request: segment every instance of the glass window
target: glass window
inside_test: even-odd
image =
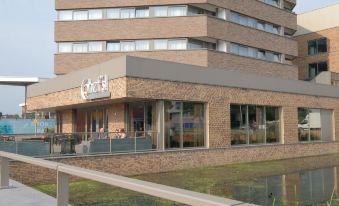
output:
[[[135,42],[133,41],[122,41],[121,44],[121,51],[126,51],[124,52],[131,51],[135,51]]]
[[[239,54],[239,46],[237,44],[231,43],[230,44],[230,53],[237,54]]]
[[[239,24],[246,26],[247,26],[248,22],[247,24],[247,19],[249,19],[245,16],[241,15],[239,15]]]
[[[183,50],[187,48],[187,40],[183,39],[182,40],[178,39],[179,40],[168,40],[168,49],[171,50]]]
[[[264,2],[270,5],[277,7],[279,6],[279,0],[264,0]]]
[[[59,11],[58,14],[58,20],[63,21],[69,21],[73,19],[73,11],[71,10],[67,10],[69,11]]]
[[[122,8],[120,11],[120,18],[125,19],[131,18],[135,18],[135,8]]]
[[[137,40],[139,41],[135,41],[136,46],[136,50],[139,51],[145,51],[150,50],[150,41],[148,40]]]
[[[167,16],[168,15],[167,12],[168,7],[164,6],[160,6],[158,7],[154,7],[154,15],[157,17]]]
[[[245,105],[231,105],[231,143],[232,145],[236,145],[247,144],[248,140],[248,126],[247,121],[248,123],[247,116],[247,106]]]
[[[99,52],[103,51],[103,43],[101,42],[89,42],[88,47],[89,52]]]
[[[86,43],[74,43],[73,46],[73,52],[76,53],[81,53],[88,52],[88,44]]]
[[[271,52],[266,52],[266,60],[270,61],[274,61],[274,54]]]
[[[189,39],[188,46],[189,49],[199,49],[204,48],[203,43],[203,42],[197,40]]]
[[[325,38],[321,38],[323,39],[319,39],[317,42],[318,46],[317,44],[318,49],[318,53],[326,53],[327,51],[327,39]]]
[[[258,51],[258,50],[254,48],[248,48],[248,56],[250,57],[257,58],[257,57],[258,53],[257,55]]]
[[[204,107],[203,103],[184,102],[176,101],[165,101],[165,148],[172,148],[203,147],[205,144],[205,126]]]
[[[239,14],[235,12],[231,11],[230,14],[230,21],[235,23],[239,23]]]
[[[114,52],[120,52],[120,42],[108,42],[107,45],[107,51]]]
[[[119,19],[120,17],[120,9],[118,8],[114,8],[116,9],[107,9],[107,18],[110,19]]]
[[[279,54],[275,53],[273,55],[273,61],[276,62],[281,62],[281,59]]]
[[[265,60],[266,58],[266,52],[263,50],[259,50],[258,53],[258,58],[261,59]]]
[[[239,47],[239,55],[244,56],[248,56],[248,47],[240,46]]]
[[[168,16],[186,16],[187,14],[187,7],[185,6],[171,6],[169,7],[168,8]]]
[[[149,9],[148,7],[145,7],[141,8],[137,8],[136,11],[136,17],[139,18],[149,17]]]
[[[265,23],[260,21],[258,21],[257,25],[257,29],[261,30],[265,30]]]
[[[168,40],[154,40],[154,49],[157,50],[167,50],[168,46]]]
[[[257,20],[253,18],[248,18],[248,26],[254,28],[258,27],[257,26]]]
[[[315,63],[309,64],[309,77],[310,81],[312,79],[321,73],[321,72],[328,71],[328,66],[327,62],[318,62],[320,63]]]
[[[332,110],[322,109],[299,108],[298,111],[298,121],[299,119],[298,125],[299,141],[315,141],[319,140],[326,141],[330,141],[333,139],[333,135],[332,116],[333,112]]]
[[[313,41],[309,41],[308,44],[308,53],[309,55],[313,55],[317,53],[316,42],[314,39]]]
[[[88,11],[74,11],[73,14],[73,19],[76,20],[87,20],[88,18]]]
[[[281,125],[280,114],[280,109],[277,107],[264,106],[246,105],[233,105],[232,103],[231,108],[231,145],[254,144],[276,143],[280,142],[280,138],[281,134],[280,129]]]
[[[92,20],[102,19],[103,17],[103,11],[100,9],[96,9],[92,10],[89,10],[89,19]]]
[[[58,52],[61,53],[71,53],[72,51],[72,43],[59,43],[58,46]]]

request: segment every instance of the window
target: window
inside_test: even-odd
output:
[[[298,125],[299,141],[315,141],[320,140],[325,141],[329,141],[333,140],[333,133],[332,116],[333,112],[332,110],[324,109],[299,108],[298,111]]]
[[[133,41],[122,41],[121,44],[121,51],[127,52],[128,51],[135,51],[135,42]]]
[[[125,19],[131,18],[135,18],[135,8],[122,8],[120,11],[120,18]]]
[[[260,21],[258,21],[257,25],[257,29],[261,30],[265,30],[265,23]]]
[[[61,53],[71,53],[72,51],[72,43],[59,43],[58,46],[58,52]]]
[[[318,62],[320,63],[315,63],[309,64],[309,78],[310,80],[314,78],[319,74],[324,71],[328,71],[328,67],[327,62]]]
[[[91,52],[99,52],[103,51],[103,43],[101,42],[89,42],[88,47],[88,51]]]
[[[150,44],[149,40],[137,40],[139,41],[135,41],[136,46],[136,50],[139,51],[145,51],[150,50]]]
[[[264,106],[246,105],[241,105],[231,104],[231,145],[252,144],[280,143],[281,130],[280,109],[277,107]]]
[[[159,6],[161,7],[154,7],[154,16],[159,17],[167,16],[168,15],[167,12],[168,7],[164,6]]]
[[[239,53],[239,46],[237,44],[231,43],[230,44],[230,53],[237,54]]]
[[[321,38],[323,39],[320,39],[308,41],[308,54],[310,55],[314,55],[320,53],[326,53],[327,51],[327,39],[325,38]]]
[[[87,20],[88,18],[88,11],[74,11],[73,14],[73,20]]]
[[[165,104],[165,148],[169,149],[176,148],[204,147],[205,143],[205,125],[204,104],[202,103],[187,102],[173,101],[166,101]]]
[[[118,8],[114,8],[116,9],[108,9],[107,12],[107,18],[110,19],[119,19],[120,17],[120,9]]]
[[[183,50],[187,48],[187,41],[185,40],[168,40],[168,49],[171,50]]]
[[[76,53],[83,53],[88,52],[88,44],[86,43],[74,43],[73,46],[73,52]]]
[[[264,3],[277,7],[279,6],[279,0],[263,0]]]
[[[96,10],[89,10],[89,19],[91,20],[95,20],[102,19],[103,17],[103,11],[99,9],[94,9]]]
[[[266,52],[263,50],[259,50],[258,53],[258,58],[261,59],[265,60],[266,58]]]
[[[73,19],[73,11],[71,10],[67,11],[59,11],[58,14],[58,20],[63,21],[69,21]]]
[[[119,52],[120,50],[120,42],[108,42],[107,45],[107,51],[112,52]]]
[[[187,14],[187,7],[185,6],[170,6],[172,7],[168,7],[168,16],[186,16]]]
[[[168,40],[154,40],[154,49],[157,50],[166,50],[168,47]]]
[[[137,8],[136,11],[136,17],[139,18],[149,17],[149,8],[147,7],[143,7],[141,8]]]

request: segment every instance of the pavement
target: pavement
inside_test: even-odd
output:
[[[22,184],[13,180],[10,180],[10,187],[5,189],[0,189],[0,206],[52,206],[56,205],[56,199],[48,195],[38,191],[32,188]]]

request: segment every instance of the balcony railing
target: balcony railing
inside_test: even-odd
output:
[[[15,135],[9,136],[2,136],[0,143],[0,151],[1,151],[30,156],[49,156],[72,155],[100,154],[109,153],[129,153],[145,151],[153,151],[158,149],[158,132],[148,131],[139,131],[137,132],[122,132],[109,133],[105,132],[101,133],[70,133],[48,134],[43,134],[24,137],[20,140]]]

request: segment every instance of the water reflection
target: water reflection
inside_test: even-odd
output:
[[[332,205],[339,205],[335,200],[337,196],[338,187],[337,180],[337,167],[332,168],[328,168],[306,171],[290,174],[266,177],[263,178],[253,179],[247,182],[246,185],[240,182],[235,183],[232,187],[232,195],[235,199],[256,204],[272,206],[273,205],[282,205],[286,206],[295,205],[301,206],[316,205],[327,205],[327,202],[333,199]],[[333,198],[332,197],[333,192]]]

